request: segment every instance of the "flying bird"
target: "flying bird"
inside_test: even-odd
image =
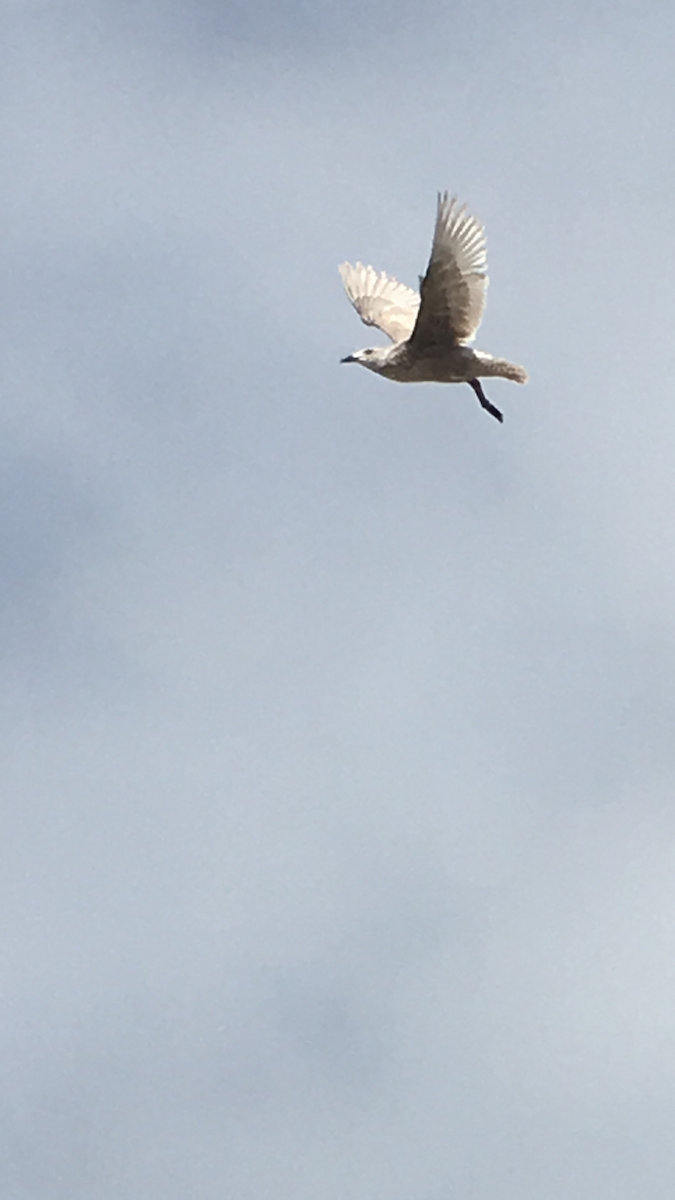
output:
[[[395,345],[360,350],[343,358],[342,362],[355,362],[391,380],[406,383],[430,382],[469,383],[483,408],[501,422],[504,415],[485,397],[480,377],[500,376],[522,384],[527,382],[527,374],[523,367],[473,349],[468,345],[474,338],[484,313],[488,280],[485,230],[481,224],[445,192],[438,195],[437,217],[429,263],[418,293],[384,272],[377,273],[372,266],[342,264],[339,269],[347,295],[365,325],[378,327]]]

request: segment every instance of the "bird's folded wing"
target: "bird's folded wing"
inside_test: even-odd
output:
[[[465,206],[460,207],[455,197],[449,200],[447,192],[438,196],[438,210],[430,261],[424,278],[421,282],[421,304],[411,343],[417,350],[433,344],[472,341],[484,312],[487,286],[487,260],[485,231],[478,221],[467,213]]]
[[[345,262],[339,269],[347,295],[364,323],[378,328],[394,342],[398,343],[409,338],[415,325],[420,304],[420,294],[382,272],[378,273],[371,267],[358,263],[354,266]]]

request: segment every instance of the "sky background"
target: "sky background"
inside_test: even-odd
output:
[[[5,0],[0,10],[1,310],[0,564],[0,1195],[20,1200],[672,1200],[675,1183],[675,155],[675,11],[669,3],[399,2]],[[531,384],[489,383],[505,425],[489,419],[467,387],[399,387],[338,359],[381,338],[361,326],[343,295],[336,264],[361,259],[413,283],[427,263],[438,188],[464,198],[487,227],[492,288],[477,347],[526,365]]]

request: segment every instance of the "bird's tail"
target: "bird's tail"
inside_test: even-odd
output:
[[[481,354],[482,369],[478,373],[483,376],[499,376],[524,385],[528,380],[528,375],[526,371],[523,367],[504,360]]]

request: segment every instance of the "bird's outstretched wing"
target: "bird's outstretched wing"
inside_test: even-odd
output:
[[[420,304],[420,295],[384,272],[377,273],[372,267],[358,263],[354,266],[345,262],[339,269],[347,295],[364,324],[377,327],[394,342],[401,342],[409,338],[415,325]]]
[[[449,200],[447,192],[438,196],[438,209],[431,254],[426,274],[421,282],[421,306],[410,343],[418,350],[430,345],[472,341],[479,326],[485,306],[488,279],[485,231],[479,222],[467,213],[466,206],[460,207],[455,197]]]

